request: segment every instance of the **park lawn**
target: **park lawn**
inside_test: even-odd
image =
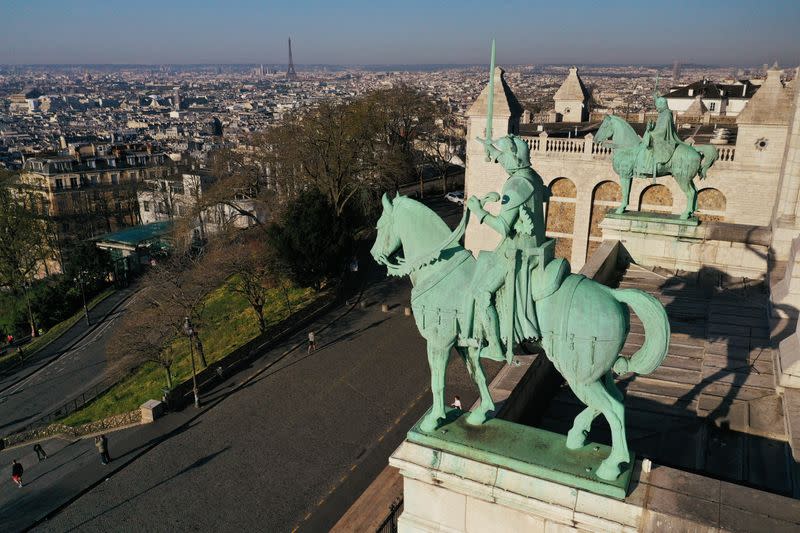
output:
[[[205,351],[206,361],[210,364],[222,358],[259,335],[257,316],[244,296],[230,289],[232,281],[228,281],[207,297],[201,320],[196,326]],[[62,420],[65,425],[75,426],[134,410],[149,399],[161,399],[166,382],[165,371],[157,363],[147,362],[134,370],[109,390],[87,406]],[[172,367],[173,386],[191,378],[191,364],[187,340],[182,337],[176,339],[168,349],[175,355]],[[273,289],[263,311],[268,327],[288,317],[289,313],[284,292],[279,289]],[[287,289],[291,310],[295,312],[314,301],[319,296],[312,289],[292,286]],[[201,370],[199,360],[195,354],[197,370]]]
[[[75,314],[55,325],[42,335],[34,339],[28,344],[23,346],[24,358],[29,357],[48,345],[81,320],[84,319],[84,311],[82,307]],[[108,288],[100,293],[87,303],[87,307],[91,310],[115,291],[115,288]],[[4,355],[0,356],[0,367],[6,361],[19,357],[15,349]]]

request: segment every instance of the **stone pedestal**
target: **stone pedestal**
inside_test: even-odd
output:
[[[142,423],[150,423],[163,416],[164,410],[164,404],[160,401],[151,399],[144,403],[140,407],[142,416],[141,419]]]
[[[608,214],[601,224],[604,240],[619,240],[634,262],[645,266],[696,272],[702,269],[715,269],[730,276],[760,279],[766,277],[769,239],[769,228],[720,223],[700,223],[695,225],[666,215],[633,212],[620,215]]]

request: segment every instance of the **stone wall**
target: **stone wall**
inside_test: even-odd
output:
[[[41,440],[58,436],[62,436],[66,438],[80,438],[88,435],[130,426],[141,422],[141,410],[137,410],[108,417],[102,420],[89,423],[76,427],[68,426],[58,423],[13,434],[3,439],[3,444],[7,447],[17,446],[27,443]]]

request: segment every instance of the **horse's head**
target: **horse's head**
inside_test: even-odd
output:
[[[613,126],[612,122],[613,118],[611,115],[607,115],[603,120],[599,129],[594,137],[594,143],[600,144],[612,138],[613,134]]]
[[[598,144],[611,140],[613,141],[613,148],[625,148],[637,145],[642,140],[631,126],[623,119],[614,115],[607,115],[603,120],[594,138],[594,142]]]
[[[377,223],[377,235],[373,246],[370,252],[376,262],[383,265],[390,266],[389,257],[400,248],[402,244],[399,236],[395,229],[394,218],[395,207],[386,193],[382,196],[383,212]]]

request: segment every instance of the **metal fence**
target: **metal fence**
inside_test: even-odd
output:
[[[71,414],[85,406],[110,389],[116,382],[116,380],[105,380],[93,386],[71,400],[63,404],[54,410],[22,427],[13,431],[14,434],[30,430],[38,427],[47,425]]]
[[[403,509],[403,500],[401,496],[391,504],[389,513],[380,526],[376,529],[376,533],[397,533],[398,529],[398,521]]]

